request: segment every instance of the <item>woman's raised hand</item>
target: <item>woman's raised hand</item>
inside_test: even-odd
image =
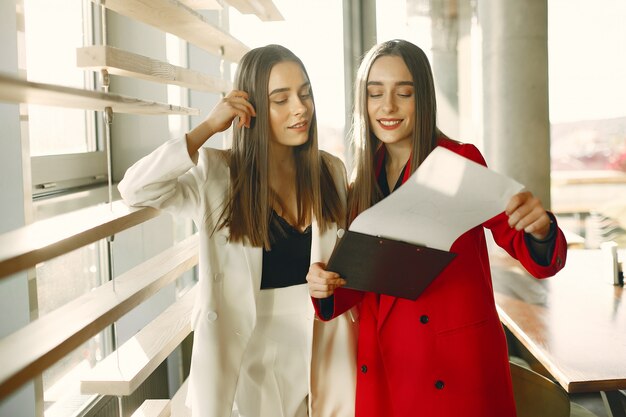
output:
[[[222,98],[212,110],[204,121],[186,134],[187,147],[189,155],[193,158],[198,149],[212,136],[229,128],[235,118],[239,117],[238,127],[245,126],[249,128],[253,117],[257,116],[254,108],[248,100],[249,96],[245,91],[237,90],[232,90],[229,94]]]
[[[238,127],[244,126],[249,128],[251,123],[252,117],[256,116],[255,109],[248,100],[249,97],[247,92],[239,90],[233,90],[222,98],[209,114],[204,122],[209,125],[213,134],[224,131],[229,128],[235,117],[239,117]]]
[[[317,262],[310,265],[309,271],[306,277],[310,295],[314,298],[326,298],[330,296],[334,293],[335,289],[344,285],[345,285],[346,281],[340,277],[337,273],[325,270],[325,264]]]

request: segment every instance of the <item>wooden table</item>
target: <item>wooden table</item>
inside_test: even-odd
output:
[[[598,250],[569,250],[565,268],[553,277],[543,280],[534,279],[511,258],[492,257],[493,280],[497,306],[501,321],[512,333],[539,361],[568,393],[600,392],[611,417],[626,417],[626,412],[622,406],[620,390],[626,389],[626,297],[621,286],[613,286],[612,277],[602,272],[603,254]]]

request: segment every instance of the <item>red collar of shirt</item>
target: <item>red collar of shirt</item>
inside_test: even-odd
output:
[[[376,152],[375,157],[375,172],[376,178],[378,178],[383,168],[386,153],[386,149],[384,145],[381,145]],[[407,181],[411,174],[411,163],[412,153],[407,162],[402,175],[402,184]]]

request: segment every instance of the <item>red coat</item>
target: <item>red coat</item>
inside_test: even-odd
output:
[[[510,228],[505,213],[501,214],[468,231],[455,241],[450,250],[458,255],[416,301],[389,296],[363,292],[341,288],[336,290],[334,316],[342,313],[360,301],[360,332],[358,346],[356,417],[516,417],[505,337],[495,306],[487,249],[483,227],[490,229],[497,244],[522,263],[529,273],[538,278],[552,276],[564,266],[566,255],[566,241],[559,228],[550,265],[540,266],[531,258],[523,233]],[[484,159],[476,147],[441,138],[438,144],[485,166]]]

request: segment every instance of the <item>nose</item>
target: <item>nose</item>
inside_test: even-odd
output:
[[[297,96],[293,102],[292,111],[293,114],[297,116],[306,114],[308,110],[308,109],[305,102],[298,96]]]
[[[391,113],[395,111],[397,107],[395,102],[394,95],[392,94],[385,94],[383,98],[382,109],[385,113]]]

